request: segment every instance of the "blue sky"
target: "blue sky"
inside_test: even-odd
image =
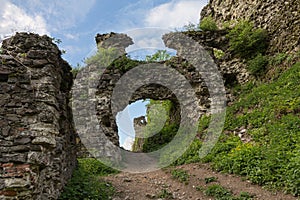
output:
[[[67,52],[64,57],[73,67],[84,60],[95,47],[95,42],[94,38],[97,33],[116,32],[126,32],[147,27],[155,27],[173,30],[191,22],[198,23],[201,9],[206,4],[208,0],[140,0],[136,1],[128,0],[54,0],[50,1],[38,0],[0,0],[0,38],[13,34],[16,31],[27,31],[50,35],[52,37],[58,38],[63,41],[59,46]]]
[[[0,0],[0,40],[12,35],[16,32],[20,32],[24,31],[37,33],[42,35],[45,34],[63,41],[59,45],[60,49],[67,50],[63,57],[74,67],[78,63],[82,65],[82,61],[92,53],[96,48],[94,36],[98,33],[117,32],[126,33],[131,36],[136,44],[127,49],[128,53],[137,51],[141,48],[150,47],[158,49],[163,49],[164,47],[160,37],[163,33],[180,28],[189,23],[198,24],[201,10],[208,2],[208,0],[139,0],[135,1],[131,0],[54,0],[50,1],[42,0]],[[132,108],[131,115],[141,116],[144,112],[141,106],[135,108],[136,111]],[[142,112],[140,115],[132,112]]]

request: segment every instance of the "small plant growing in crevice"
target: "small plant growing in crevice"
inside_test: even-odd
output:
[[[247,68],[251,74],[257,77],[261,76],[265,71],[268,64],[268,59],[260,53],[259,53],[256,57],[248,61],[248,66]]]
[[[273,58],[270,59],[270,64],[275,65],[279,65],[283,63],[283,61],[287,59],[288,55],[285,53],[280,53],[276,54]]]
[[[218,30],[218,27],[214,19],[210,16],[203,18],[200,23],[200,29],[203,31],[214,31]]]
[[[214,48],[213,51],[213,55],[218,59],[222,59],[225,55],[224,51],[223,51],[219,49]]]
[[[268,34],[266,30],[262,29],[256,29],[253,24],[247,21],[241,21],[230,30],[227,36],[229,39],[230,50],[231,50],[236,54],[242,58],[248,59],[251,58],[255,57],[259,53],[263,54],[266,52],[268,45]]]

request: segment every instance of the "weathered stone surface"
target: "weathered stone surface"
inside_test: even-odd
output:
[[[0,68],[0,162],[0,199],[22,199],[26,200],[45,199],[57,199],[66,182],[71,176],[73,170],[76,164],[76,159],[74,134],[74,129],[72,125],[72,115],[69,103],[71,86],[73,81],[71,72],[71,68],[66,62],[62,60],[60,51],[48,36],[40,36],[35,34],[19,33],[13,37],[3,41]]]
[[[243,20],[242,19],[254,22],[256,26],[266,29],[271,35],[270,47],[269,51],[272,53],[283,52],[294,52],[300,50],[300,40],[299,36],[300,28],[300,16],[299,12],[300,8],[300,1],[296,0],[251,0],[247,1],[241,0],[211,0],[207,6],[202,10],[201,15],[202,18],[206,16],[212,16],[221,28],[224,22]]]

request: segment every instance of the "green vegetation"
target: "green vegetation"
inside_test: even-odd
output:
[[[158,50],[155,54],[151,55],[147,55],[145,61],[148,62],[158,62],[168,60],[172,57],[170,54],[168,54],[166,50]]]
[[[206,17],[201,20],[200,25],[200,29],[203,31],[214,31],[218,30],[217,24],[216,23],[212,17],[210,16],[208,17]]]
[[[185,183],[186,185],[188,184],[190,175],[189,176],[188,172],[182,169],[173,169],[171,172],[172,178],[179,180],[181,183]]]
[[[227,36],[228,36],[230,42],[230,48],[233,52],[234,53],[243,58],[249,59],[255,57],[258,53],[264,54],[268,46],[268,34],[266,30],[262,29],[255,29],[252,23],[251,23],[247,21],[240,21],[234,28],[230,30]]]
[[[207,184],[208,183],[215,182],[217,179],[217,177],[208,177],[204,179],[205,183]]]
[[[96,65],[104,68],[110,65],[113,61],[119,57],[119,53],[117,49],[115,48],[108,48],[98,47],[96,54],[86,59],[85,62],[88,65]]]
[[[91,158],[86,158],[84,159],[78,159],[78,168],[74,172],[72,177],[67,184],[64,190],[59,199],[62,200],[84,200],[82,199],[91,200],[98,200],[109,199],[114,193],[114,188],[108,183],[101,180],[101,176],[110,174],[117,173],[117,171],[110,168],[103,164],[99,161],[95,159]]]
[[[218,59],[220,59],[224,57],[225,55],[224,51],[214,48],[213,51],[214,56]]]
[[[266,69],[266,67],[268,64],[268,60],[266,56],[263,56],[260,52],[256,57],[248,61],[248,66],[247,68],[251,74],[257,77],[258,77],[262,76]]]
[[[287,59],[288,55],[285,53],[279,53],[274,56],[276,57],[271,58],[270,61],[272,65],[279,65],[283,63],[283,61]]]
[[[233,105],[227,108],[227,113],[224,130],[218,142],[209,154],[200,161],[203,162],[211,162],[214,169],[225,172],[238,174],[244,176],[254,183],[267,186],[268,188],[281,189],[296,196],[300,195],[300,111],[300,98],[299,94],[300,88],[299,82],[300,78],[300,63],[297,63],[285,72],[276,80],[271,83],[264,83],[259,85],[251,83],[236,89],[239,96]],[[199,161],[198,152],[201,147],[201,139],[197,138],[183,155],[172,164],[177,165]],[[251,142],[243,143],[240,139],[234,132],[242,127],[247,129],[247,135],[251,138]],[[209,123],[209,117],[204,116],[200,119],[199,128],[199,132],[203,136]]]
[[[169,199],[173,199],[173,197],[172,193],[166,190],[167,189],[162,189],[159,194],[156,195],[157,198]]]
[[[122,72],[124,73],[129,70],[145,62],[136,60],[133,60],[126,56],[127,55],[122,55],[111,63],[107,68],[110,69],[118,69]]]
[[[263,84],[249,90],[244,91],[234,105],[228,108],[225,126],[226,132],[232,132],[241,127],[247,127],[247,133],[253,140],[249,143],[242,143],[238,137],[232,134],[222,135],[219,141],[212,151],[207,157],[202,160],[205,162],[212,162],[213,166],[216,170],[237,174],[245,176],[254,183],[262,185],[266,185],[271,188],[282,188],[286,191],[296,195],[300,195],[300,174],[299,170],[300,164],[300,128],[300,99],[298,91],[300,91],[299,81],[300,79],[300,63],[298,63],[290,69],[283,73],[279,79],[270,84]]]
[[[145,129],[143,134],[145,138],[144,139],[143,147],[142,151],[145,152],[151,152],[160,149],[173,139],[173,138],[176,134],[178,129],[178,125],[170,119],[170,113],[175,109],[174,105],[171,101],[167,100],[163,101],[150,100],[150,102],[147,106],[147,125]],[[159,125],[164,118],[166,121],[161,130],[157,130],[158,128],[158,123]],[[135,151],[135,147],[138,142],[139,138],[136,138],[133,147],[133,151]]]
[[[208,186],[206,190],[204,191],[205,195],[214,197],[215,199],[216,200],[252,200],[253,198],[253,196],[246,192],[241,192],[239,196],[240,197],[235,197],[231,192],[220,185],[216,184]]]

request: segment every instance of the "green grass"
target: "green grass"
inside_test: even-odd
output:
[[[246,192],[241,192],[239,196],[237,197],[234,196],[231,191],[228,190],[220,185],[216,184],[214,184],[209,186],[204,190],[204,194],[208,196],[211,196],[215,198],[215,200],[249,200],[253,199],[253,195],[250,194]]]
[[[106,166],[99,161],[95,159],[91,158],[86,158],[82,159],[78,159],[78,167],[74,172],[71,178],[65,187],[64,190],[59,199],[60,200],[107,200],[114,194],[114,190],[113,186],[109,183],[101,180],[101,176],[104,176],[110,174],[117,173],[117,171]]]
[[[240,97],[234,105],[228,108],[225,126],[226,133],[232,133],[237,129],[244,126],[253,140],[249,143],[242,143],[237,136],[232,134],[222,135],[218,143],[207,157],[202,160],[206,162],[212,162],[214,168],[221,171],[243,175],[255,183],[273,188],[282,189],[297,196],[300,192],[300,114],[300,87],[299,83],[300,77],[300,62],[282,74],[279,79],[269,84],[263,84],[241,93]]]
[[[210,162],[215,170],[241,175],[257,184],[266,186],[267,188],[283,190],[296,196],[300,196],[300,91],[300,63],[297,63],[285,72],[276,80],[271,83],[255,84],[249,83],[242,87],[236,89],[236,94],[240,96],[233,105],[227,108],[227,112],[224,131],[220,137],[218,142],[212,150],[201,162]],[[196,139],[185,153],[176,161],[172,164],[179,165],[199,161],[198,152],[201,147],[201,140]],[[244,143],[233,133],[241,127],[246,127],[248,135],[252,138],[250,143]],[[199,132],[204,135],[209,122],[209,117],[204,117],[200,119]]]
[[[216,184],[214,184],[209,186],[208,186],[206,190],[204,190],[204,194],[208,196],[211,196],[215,198],[215,200],[249,200],[253,199],[253,196],[250,194],[246,192],[241,192],[239,196],[237,197],[232,194],[233,193],[220,185]]]

